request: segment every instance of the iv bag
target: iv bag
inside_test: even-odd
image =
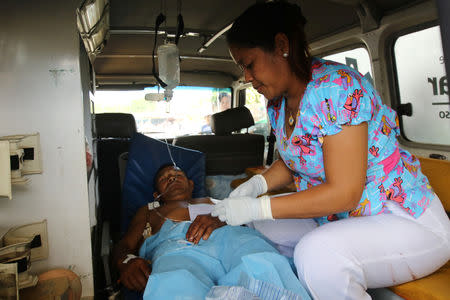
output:
[[[171,43],[167,43],[158,47],[157,52],[158,58],[159,76],[167,85],[165,88],[166,91],[170,91],[176,87],[179,83],[180,79],[180,75],[179,52],[176,44]]]

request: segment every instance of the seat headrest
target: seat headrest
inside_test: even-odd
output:
[[[248,108],[244,106],[239,106],[241,107],[232,108],[212,115],[211,120],[211,127],[213,132],[217,135],[226,135],[243,128],[247,128],[254,125],[254,120],[251,113]]]
[[[98,138],[106,138],[110,137],[121,138],[131,138],[136,132],[136,123],[133,115],[125,113],[103,113],[95,115],[95,126],[96,134]]]

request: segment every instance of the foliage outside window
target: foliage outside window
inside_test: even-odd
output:
[[[251,112],[255,122],[255,125],[249,128],[249,133],[261,134],[267,137],[269,133],[270,128],[268,122],[266,104],[266,100],[264,96],[260,94],[252,87],[248,87],[246,90],[246,101],[245,105]]]

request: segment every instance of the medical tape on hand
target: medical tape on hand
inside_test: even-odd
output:
[[[126,264],[131,260],[137,258],[137,256],[133,254],[127,254],[126,258],[124,259],[122,263],[125,264]]]
[[[263,219],[269,219],[273,220],[273,218],[271,208],[271,200],[269,196],[266,195],[259,198],[261,202],[261,211]]]
[[[215,199],[210,197],[210,201],[215,204],[221,203],[223,201],[221,200]]]

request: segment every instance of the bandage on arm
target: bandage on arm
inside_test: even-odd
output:
[[[211,215],[213,216],[217,216],[221,221],[233,226],[245,224],[256,220],[273,219],[271,208],[271,200],[269,196],[266,195],[259,198],[255,198],[246,196],[233,198],[227,198],[215,205],[214,209]]]
[[[213,209],[214,205],[212,204],[200,203],[202,204],[189,204],[188,207],[190,219],[192,221],[199,215],[201,215],[210,214]]]

